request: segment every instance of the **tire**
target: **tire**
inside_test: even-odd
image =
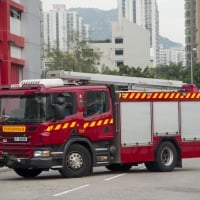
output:
[[[161,143],[157,150],[156,155],[156,168],[159,170],[157,171],[166,172],[172,171],[175,167],[177,162],[177,151],[173,143],[167,141],[162,143]]]
[[[107,169],[111,171],[128,171],[132,166],[132,164],[112,164],[105,167],[107,168]]]
[[[22,177],[27,178],[33,178],[39,175],[42,171],[42,169],[29,169],[18,168],[14,169],[15,173]]]
[[[91,155],[87,148],[79,144],[73,144],[66,153],[65,155],[63,167],[60,171],[59,169],[60,174],[64,177],[69,178],[73,178],[87,176],[91,174],[92,172],[92,160]]]
[[[146,168],[147,168],[147,170],[151,172],[155,172],[158,171],[158,168],[155,162],[146,162],[144,163]]]

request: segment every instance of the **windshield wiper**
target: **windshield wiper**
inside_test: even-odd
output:
[[[23,121],[23,119],[10,117],[8,118],[3,122],[6,123],[22,123]]]

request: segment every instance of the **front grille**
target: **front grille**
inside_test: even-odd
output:
[[[16,134],[11,133],[7,133],[5,134],[1,133],[0,136],[0,154],[9,156],[13,156],[19,158],[29,158],[33,155],[33,151],[31,145],[31,136],[27,134],[20,134],[14,133]]]

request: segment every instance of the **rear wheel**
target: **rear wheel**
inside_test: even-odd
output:
[[[21,168],[17,168],[13,170],[15,171],[15,173],[22,177],[27,178],[32,178],[38,176],[42,171],[42,169],[29,169]]]
[[[162,143],[161,144],[158,148],[156,156],[156,166],[160,172],[161,171],[166,172],[171,171],[175,168],[177,161],[177,151],[173,143],[167,141]]]
[[[107,168],[107,169],[111,171],[128,171],[132,166],[132,164],[112,164],[105,167]]]
[[[66,153],[65,157],[64,162],[63,168],[60,170],[59,171],[63,177],[80,177],[90,175],[92,171],[92,160],[91,155],[87,148],[86,149],[83,145],[77,144],[73,144]]]

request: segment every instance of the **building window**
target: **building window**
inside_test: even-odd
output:
[[[186,37],[186,43],[190,43],[191,41],[191,37]]]
[[[12,8],[10,11],[10,16],[13,18],[17,18],[15,19],[21,20],[21,12],[17,10]]]
[[[187,35],[190,35],[191,33],[191,29],[189,28],[188,27],[185,31],[186,36]]]
[[[115,49],[115,55],[123,55],[124,54],[124,50],[122,49]]]
[[[190,17],[190,11],[186,11],[185,13],[185,17]]]
[[[117,37],[119,38],[115,38],[115,44],[123,44],[123,38]]]
[[[116,61],[116,66],[118,67],[122,65],[124,65],[124,61],[123,60],[120,60]]]
[[[190,2],[186,2],[185,5],[185,9],[190,9]]]
[[[185,25],[188,26],[190,26],[190,20],[189,19],[185,21]]]
[[[186,51],[191,51],[191,45],[186,45]]]

